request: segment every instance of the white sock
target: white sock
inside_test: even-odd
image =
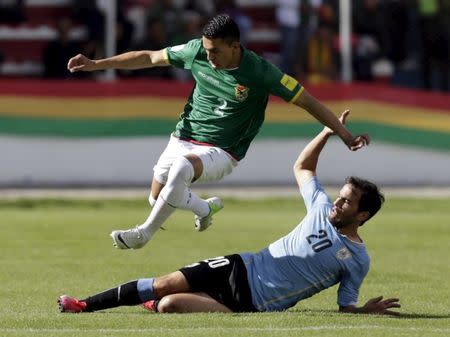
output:
[[[138,226],[139,230],[143,230],[148,234],[149,240],[153,235],[162,225],[170,216],[175,210],[176,208],[168,204],[160,195],[156,201],[148,217],[144,223]]]
[[[153,196],[151,192],[150,193],[148,199],[149,203],[151,207],[155,207],[154,206],[156,202],[156,200]]]
[[[177,208],[190,210],[202,217],[209,214],[209,206],[207,202],[199,197],[188,187],[194,177],[194,169],[189,160],[184,157],[179,157],[174,161],[169,173],[166,185],[161,192],[161,194],[166,201],[171,205]]]
[[[181,208],[190,210],[200,217],[204,217],[208,215],[210,212],[209,204],[203,199],[196,195],[190,188],[186,188],[187,192],[187,198],[185,199],[185,203],[182,207],[180,204],[179,208]]]
[[[146,231],[150,237],[156,232],[172,213],[177,208],[192,210],[196,214],[203,217],[210,213],[209,204],[191,191],[188,187],[194,176],[194,170],[192,164],[184,157],[179,157],[174,161],[169,173],[167,182],[165,186],[162,190],[148,218],[139,228]]]

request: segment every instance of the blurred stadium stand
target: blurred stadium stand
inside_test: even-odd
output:
[[[181,24],[176,20],[177,36],[168,35],[166,45],[180,43],[200,34],[200,29],[207,18],[218,12],[227,12],[233,16],[241,18],[246,46],[280,66],[280,42],[282,38],[276,16],[276,7],[282,3],[296,4],[302,20],[309,26],[298,28],[302,43],[292,75],[303,81],[326,81],[338,79],[339,62],[338,23],[339,0],[218,0],[214,1],[186,0],[118,0],[121,41],[117,42],[119,52],[133,49],[145,40],[146,28],[151,17],[152,8],[159,8],[159,19],[165,20],[167,7],[182,18]],[[369,81],[384,80],[396,85],[445,91],[449,91],[450,0],[354,0],[353,4],[354,28],[352,39],[354,51],[354,65],[355,79]],[[108,4],[108,0],[0,0],[0,76],[13,78],[28,77],[75,78],[61,69],[69,54],[75,49],[92,57],[103,57],[103,25],[100,7]],[[167,77],[165,73],[156,72],[119,72],[119,76],[138,76]],[[384,20],[381,26],[375,21],[368,27],[366,18],[377,18],[370,12],[371,8]],[[49,72],[45,66],[46,59],[49,64],[61,63]],[[68,27],[68,41],[58,39]],[[63,46],[61,53],[46,52],[46,47],[53,51]],[[171,72],[170,77],[177,79],[187,78]],[[87,8],[97,10],[97,14],[80,10]],[[315,23],[307,22],[313,15],[317,15]],[[69,18],[70,22],[61,23],[63,18]],[[77,77],[88,77],[92,74],[85,74]],[[58,57],[66,59],[57,62]],[[55,56],[49,61],[48,56]]]
[[[43,53],[45,48],[49,42],[56,39],[58,35],[56,27],[58,19],[62,17],[71,17],[71,0],[25,0],[22,5],[17,8],[18,11],[22,10],[23,20],[14,22],[0,23],[0,52],[3,53],[3,62],[1,66],[1,72],[2,76],[20,77],[39,76],[44,73],[43,60]],[[70,30],[70,37],[72,40],[79,41],[86,38],[86,28],[77,24]]]
[[[43,54],[46,47],[51,41],[58,39],[58,22],[62,17],[74,18],[73,0],[25,0],[22,5],[23,19],[17,22],[0,22],[0,52],[3,56],[3,62],[1,66],[1,76],[19,77],[40,76],[44,74]],[[279,36],[274,17],[274,6],[273,1],[266,1],[262,0],[252,1],[239,0],[242,10],[255,24],[248,37],[248,47],[258,53],[263,54],[270,52],[278,52]],[[126,1],[128,14],[134,21],[143,17],[138,11],[143,11],[155,1],[147,0],[135,0],[133,1]],[[69,36],[72,41],[85,42],[88,37],[87,27],[74,20]]]

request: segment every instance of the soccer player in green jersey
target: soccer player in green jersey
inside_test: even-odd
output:
[[[192,40],[185,44],[166,48],[158,51],[135,51],[100,60],[92,60],[80,54],[70,59],[67,68],[72,72],[111,69],[137,69],[171,65],[190,70],[195,80],[195,85],[166,148],[155,166],[149,201],[153,208],[145,223],[128,230],[117,230],[110,233],[115,247],[121,249],[137,249],[143,247],[160,227],[177,208],[192,210],[195,214],[195,230],[202,231],[210,226],[212,215],[224,207],[218,197],[203,200],[193,193],[189,187],[194,181],[216,181],[231,173],[233,169],[244,157],[251,142],[258,132],[263,122],[269,95],[273,94],[304,109],[324,125],[334,131],[352,151],[367,145],[367,135],[354,136],[343,126],[332,112],[312,96],[293,78],[281,72],[276,66],[241,46],[238,25],[227,15],[217,15],[206,24],[201,38]]]

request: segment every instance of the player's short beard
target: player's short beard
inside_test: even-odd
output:
[[[338,229],[339,229],[343,228],[347,226],[348,225],[339,220],[333,219],[329,214],[328,219],[333,226]]]

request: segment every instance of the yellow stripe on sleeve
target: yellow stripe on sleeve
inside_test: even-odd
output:
[[[281,84],[288,89],[288,90],[293,91],[298,83],[297,80],[290,76],[286,74],[284,74],[280,81]]]
[[[289,102],[290,103],[294,103],[302,93],[304,91],[304,87],[301,87],[300,89]]]
[[[167,64],[171,63],[169,62],[169,58],[167,48],[164,48],[163,53],[164,60],[165,60]]]

